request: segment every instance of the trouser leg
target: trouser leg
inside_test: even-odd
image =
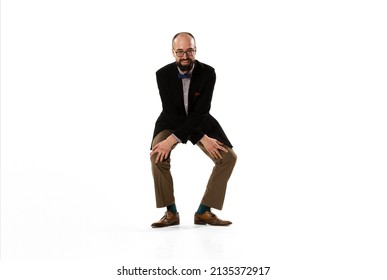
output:
[[[159,161],[156,165],[155,161],[157,154],[154,154],[151,158],[152,176],[153,174],[156,203],[156,207],[160,208],[161,207],[165,207],[174,203],[175,203],[173,181],[170,170],[170,154],[167,159],[163,161]],[[164,140],[173,133],[169,130],[165,130],[156,135],[152,142],[152,148],[158,143]]]
[[[226,192],[227,184],[231,175],[237,159],[237,156],[233,150],[234,149],[224,146],[228,151],[228,153],[221,151],[222,159],[216,159],[212,158],[202,144],[198,143],[199,148],[209,157],[210,157],[215,164],[210,177],[201,203],[204,205],[221,210],[223,206],[224,201]]]

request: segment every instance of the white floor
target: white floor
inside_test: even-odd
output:
[[[253,191],[246,190],[250,196],[242,200],[235,186],[228,191],[230,198],[223,211],[213,210],[221,218],[233,220],[233,224],[228,227],[197,226],[193,224],[193,212],[182,204],[191,194],[182,195],[180,206],[181,224],[170,228],[154,229],[149,225],[162,216],[164,209],[137,209],[141,204],[124,204],[125,197],[117,198],[114,206],[111,201],[112,195],[96,196],[89,204],[77,205],[75,198],[71,208],[62,207],[66,200],[58,200],[53,204],[48,200],[41,200],[37,203],[25,201],[24,208],[29,204],[35,209],[15,211],[16,200],[13,207],[3,207],[2,236],[2,257],[5,268],[5,273],[22,266],[31,273],[48,279],[58,270],[66,270],[63,277],[76,277],[81,275],[115,279],[117,269],[123,266],[130,268],[138,266],[145,267],[169,266],[176,265],[181,268],[198,267],[209,270],[211,266],[243,266],[272,267],[267,279],[321,279],[333,273],[341,280],[354,273],[353,267],[359,265],[383,265],[386,245],[385,236],[386,230],[382,222],[383,199],[375,196],[373,205],[367,204],[367,210],[361,209],[360,202],[370,197],[355,190],[350,202],[346,193],[334,192],[313,194],[299,188],[276,194],[271,190]],[[360,269],[355,275],[366,276],[369,272]],[[102,209],[104,198],[106,208]],[[305,196],[297,196],[303,192]],[[83,192],[83,200],[87,197]],[[337,197],[331,197],[334,193]]]

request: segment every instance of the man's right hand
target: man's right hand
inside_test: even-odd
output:
[[[172,135],[169,136],[169,137],[155,145],[152,149],[150,156],[151,157],[155,154],[157,154],[155,162],[156,164],[160,161],[163,161],[167,159],[169,154],[172,149],[172,148],[177,142],[176,138]]]

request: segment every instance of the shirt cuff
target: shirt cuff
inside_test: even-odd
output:
[[[174,134],[171,135],[176,139],[178,143],[182,143],[182,141]]]

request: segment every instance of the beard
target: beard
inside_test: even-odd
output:
[[[187,72],[191,70],[193,66],[193,62],[194,63],[192,59],[188,58],[186,59],[182,59],[177,62],[177,65],[182,72]],[[186,64],[182,65],[181,61],[189,61],[189,64]]]

